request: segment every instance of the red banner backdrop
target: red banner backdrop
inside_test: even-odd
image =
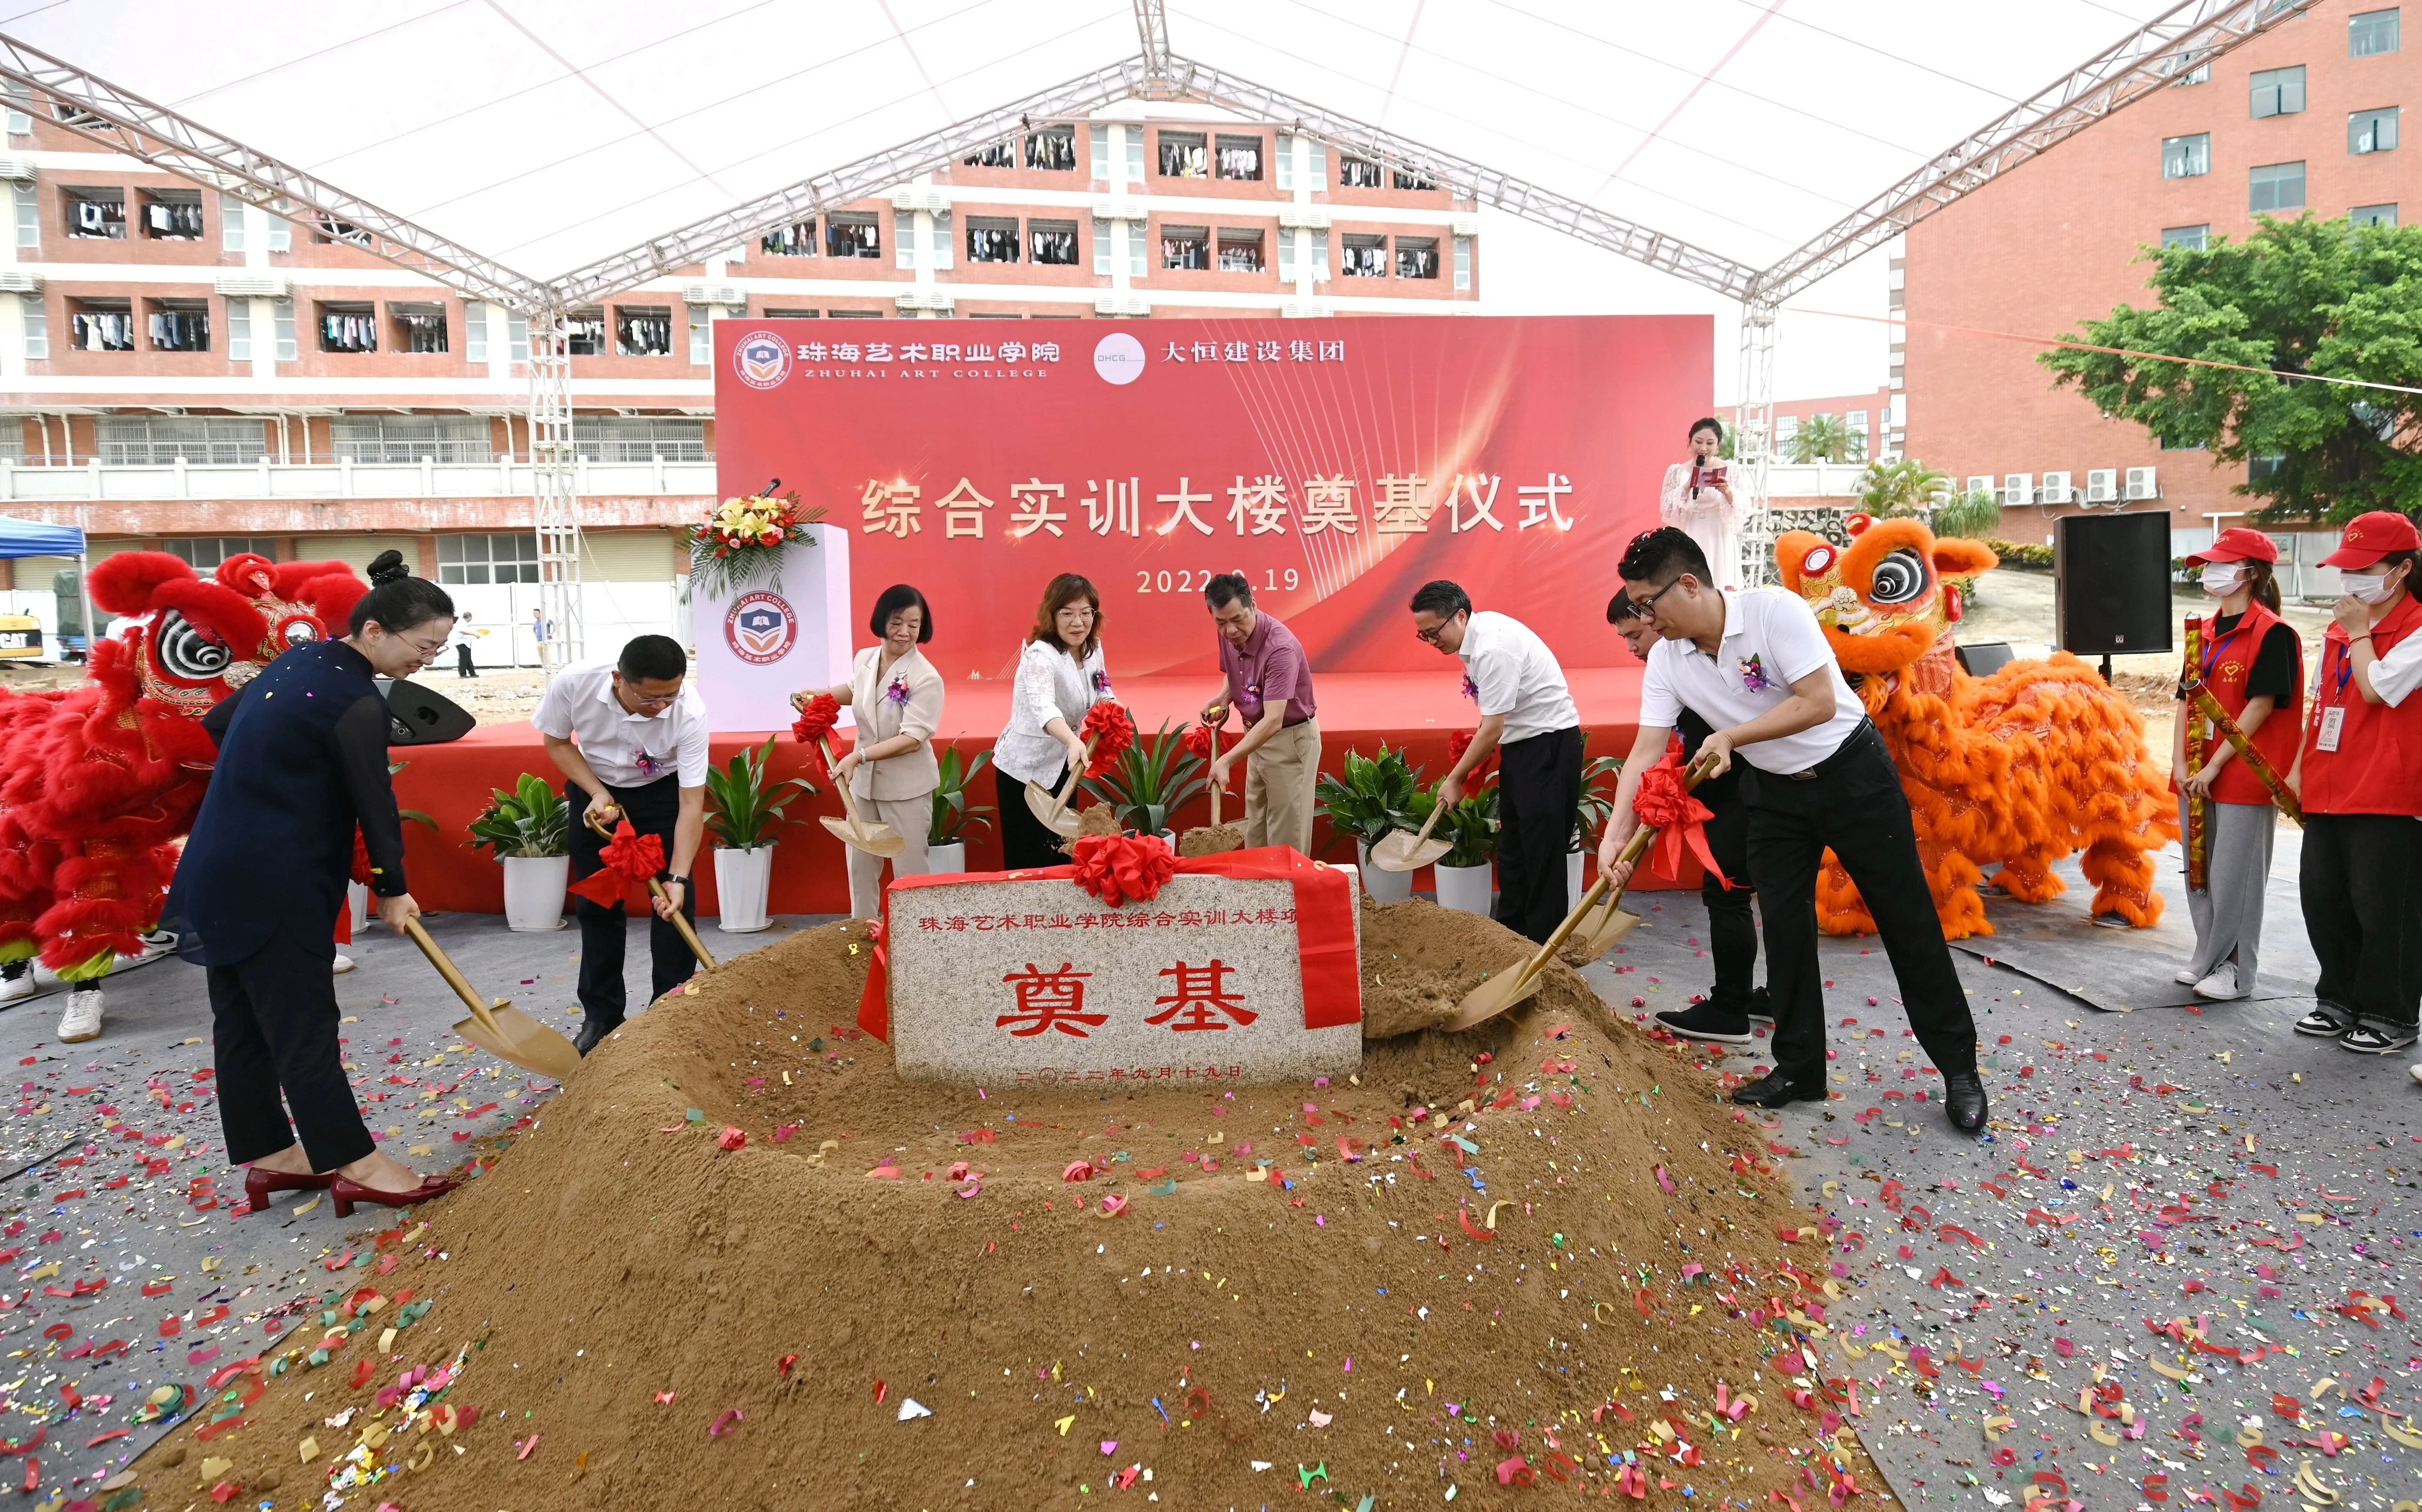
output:
[[[1443,576],[1533,626],[1568,667],[1617,666],[1629,657],[1602,622],[1616,559],[1632,534],[1655,524],[1660,478],[1711,396],[1711,322],[1704,316],[977,322],[769,320],[717,323],[717,416],[721,492],[751,493],[777,476],[850,532],[852,598],[860,610],[891,582],[914,583],[936,606],[931,658],[951,680],[1007,674],[1049,576],[1082,572],[1103,594],[1104,639],[1114,674],[1197,673],[1217,668],[1200,589],[1213,572],[1240,571],[1305,643],[1315,671],[1437,671],[1439,657],[1410,634],[1403,606],[1420,583]]]

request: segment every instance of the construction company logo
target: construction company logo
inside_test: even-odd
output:
[[[1093,369],[1103,380],[1114,386],[1126,386],[1143,375],[1147,354],[1140,342],[1132,335],[1123,332],[1114,332],[1106,336],[1097,343],[1093,354]]]
[[[745,663],[763,666],[778,661],[787,654],[797,638],[798,617],[791,605],[778,594],[764,590],[747,592],[735,601],[727,615],[725,631],[728,646]]]
[[[781,384],[791,371],[792,356],[788,342],[780,336],[763,330],[745,335],[734,347],[734,364],[736,375],[743,383],[759,389],[771,389]]]

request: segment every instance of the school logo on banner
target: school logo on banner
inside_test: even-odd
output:
[[[1114,386],[1124,386],[1134,382],[1142,375],[1147,361],[1144,348],[1135,337],[1125,332],[1114,332],[1106,336],[1098,342],[1093,354],[1095,371],[1105,381]]]
[[[726,640],[734,654],[750,665],[766,665],[781,659],[790,651],[797,637],[798,618],[792,606],[778,593],[758,590],[742,595],[727,613]]]
[[[759,389],[770,389],[779,385],[789,374],[792,361],[789,344],[783,338],[769,332],[759,331],[744,336],[734,347],[735,373],[743,383]]]

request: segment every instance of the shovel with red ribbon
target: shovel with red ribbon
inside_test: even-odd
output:
[[[606,907],[621,902],[628,886],[642,883],[653,899],[667,906],[667,916],[705,969],[714,970],[718,965],[680,908],[669,908],[669,899],[657,876],[667,866],[662,841],[655,835],[638,833],[627,819],[620,821],[610,831],[598,820],[596,809],[584,810],[583,819],[592,830],[608,840],[600,855],[601,870],[570,885],[570,890]]]

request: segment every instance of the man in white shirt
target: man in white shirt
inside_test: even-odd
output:
[[[665,635],[645,635],[628,641],[615,664],[597,663],[568,669],[549,683],[533,719],[550,757],[566,778],[564,795],[571,805],[570,851],[574,880],[598,873],[605,841],[584,819],[592,809],[608,830],[626,818],[639,834],[655,834],[666,846],[669,868],[660,875],[666,894],[651,925],[653,1000],[688,979],[696,962],[669,910],[696,919],[690,871],[703,842],[704,784],[709,756],[708,726],[701,699],[685,685],[686,655],[680,644]],[[586,1020],[575,1045],[584,1055],[624,1020],[625,908],[619,901],[609,907],[574,895],[582,939],[578,991]]]
[[[1500,612],[1474,611],[1467,592],[1451,580],[1434,580],[1418,591],[1409,603],[1416,635],[1444,654],[1457,655],[1464,663],[1464,695],[1474,701],[1481,716],[1474,739],[1437,789],[1439,802],[1453,806],[1462,795],[1464,780],[1494,751],[1501,752],[1496,920],[1539,943],[1548,940],[1569,908],[1565,864],[1580,792],[1582,745],[1577,710],[1562,670],[1546,644],[1524,624]]]
[[[1651,652],[1643,686],[1639,734],[1617,788],[1599,861],[1619,886],[1630,872],[1614,858],[1639,824],[1632,808],[1642,774],[1661,758],[1681,711],[1689,707],[1714,728],[1699,752],[1721,776],[1737,757],[1746,767],[1749,868],[1763,917],[1775,1029],[1773,1071],[1733,1093],[1736,1103],[1767,1108],[1826,1098],[1824,1014],[1814,894],[1818,868],[1829,846],[1848,873],[1877,923],[1916,1036],[1943,1076],[1949,1119],[1964,1133],[1982,1128],[1988,1105],[1975,1063],[1975,1028],[1918,857],[1909,803],[1888,749],[1848,685],[1806,601],[1783,588],[1714,591],[1702,551],[1687,534],[1668,526],[1635,538],[1619,566],[1625,591],[1663,638]]]

